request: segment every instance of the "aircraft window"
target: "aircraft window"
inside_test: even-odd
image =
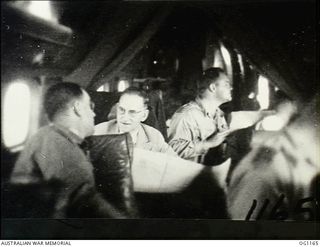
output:
[[[222,56],[221,51],[220,49],[216,49],[214,53],[214,60],[213,67],[218,67],[223,69],[224,67],[223,57]]]
[[[33,15],[51,22],[58,23],[58,19],[53,10],[51,3],[51,1],[15,1],[14,4],[15,6],[24,10]]]
[[[118,84],[118,90],[119,92],[123,92],[125,89],[129,87],[129,83],[128,80],[120,80]]]
[[[255,94],[254,92],[251,92],[248,96],[249,99],[254,99],[256,95]]]
[[[104,91],[106,92],[110,92],[110,85],[111,84],[107,83],[105,84],[104,85]]]
[[[107,83],[101,86],[96,90],[99,92],[110,92],[110,85],[111,84]]]
[[[9,148],[13,148],[18,146],[22,144],[25,140],[27,136],[29,128],[30,112],[30,89],[28,85],[22,81],[16,81],[10,85],[4,97],[4,105],[2,118],[3,130],[3,139],[5,146]]]
[[[260,109],[268,109],[270,103],[269,100],[269,83],[268,79],[261,75],[260,74],[258,81],[258,93],[256,98],[260,105]]]
[[[222,43],[221,46],[222,47],[220,47],[223,58],[227,68],[231,66],[231,59],[230,55],[228,51]]]
[[[240,68],[240,72],[243,77],[244,74],[244,68],[243,59],[241,55],[242,54],[237,54],[238,61]]]
[[[97,90],[99,92],[103,92],[104,90],[104,85],[100,86]]]
[[[232,73],[233,73],[232,69],[231,56],[229,52],[225,46],[224,47],[223,43],[220,43],[220,48],[223,59],[225,66],[225,71],[226,71],[231,83],[232,83],[232,76],[233,78]]]

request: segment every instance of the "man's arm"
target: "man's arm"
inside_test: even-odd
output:
[[[150,126],[146,125],[142,125],[147,136],[148,136],[149,142],[143,144],[143,145],[141,148],[151,151],[165,153],[172,156],[177,156],[177,153],[173,150],[171,146],[169,146],[167,142],[165,140],[161,132],[158,130]]]
[[[172,156],[177,156],[177,154],[170,145],[168,145],[164,139],[164,138],[160,132],[157,132],[156,135],[156,140],[157,138],[156,145],[156,151],[158,151],[162,153],[165,153]]]
[[[183,116],[180,114],[177,115],[175,114],[172,119],[168,132],[169,140],[169,144],[178,155],[183,158],[192,158],[198,156],[198,150],[195,143],[195,140],[200,138],[199,132],[196,128],[197,126],[194,120],[189,116]]]
[[[193,117],[189,116],[184,117],[180,116],[176,117],[172,121],[169,130],[169,144],[178,155],[183,158],[192,158],[201,155],[205,154],[209,149],[217,146],[221,144],[225,139],[229,132],[223,132],[214,134],[205,140],[200,139],[200,130],[197,123]]]

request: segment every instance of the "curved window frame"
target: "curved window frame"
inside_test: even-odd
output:
[[[2,106],[1,113],[2,120],[1,139],[2,145],[6,148],[12,152],[16,152],[22,150],[27,139],[31,136],[38,130],[39,126],[39,120],[41,108],[41,93],[42,95],[41,86],[35,80],[30,78],[26,79],[19,78],[3,84],[1,95]],[[28,92],[29,98],[21,102],[22,96],[16,95],[16,92],[9,92],[15,88],[16,83],[20,83],[27,88]],[[16,142],[11,142],[11,139],[8,143],[8,138],[12,138],[12,135],[15,135],[17,129],[21,128],[19,124],[23,123],[24,133],[21,133],[21,138],[18,138]],[[12,97],[12,99],[9,99],[9,103],[12,102],[17,101],[17,105],[13,107],[8,104],[8,97]],[[22,111],[25,116],[25,120],[19,120],[19,112]],[[7,116],[9,110],[12,115]],[[8,128],[13,128],[9,131]],[[11,93],[14,96],[10,96]]]
[[[11,150],[19,149],[27,139],[30,128],[31,116],[31,111],[32,103],[31,105],[32,96],[31,89],[29,83],[23,80],[16,80],[8,84],[4,92],[2,106],[3,104],[2,115],[2,141],[5,147]]]

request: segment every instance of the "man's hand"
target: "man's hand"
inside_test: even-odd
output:
[[[219,132],[214,134],[210,136],[206,139],[206,143],[208,146],[208,148],[211,148],[219,146],[226,138],[231,132],[232,131],[227,130],[225,131]]]

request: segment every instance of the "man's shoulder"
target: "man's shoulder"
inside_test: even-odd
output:
[[[49,139],[53,137],[58,135],[56,131],[53,129],[52,125],[47,125],[42,127],[31,137],[29,142],[38,142],[44,139]]]
[[[92,135],[98,135],[113,134],[111,133],[115,132],[116,124],[116,120],[114,119],[106,122],[104,122],[97,124],[94,128],[94,134]]]
[[[141,124],[147,134],[148,135],[152,137],[159,138],[159,137],[162,138],[160,137],[164,138],[163,137],[160,131],[153,127],[142,123],[143,124]]]
[[[183,105],[179,108],[178,109],[176,112],[177,113],[185,114],[194,113],[202,113],[202,111],[198,104],[194,101],[191,101]]]
[[[141,124],[146,132],[151,133],[162,135],[160,131],[153,127],[146,124],[141,123]]]
[[[27,142],[24,148],[25,152],[31,152],[38,151],[45,152],[45,150],[51,151],[54,149],[63,149],[67,146],[66,145],[70,146],[70,141],[64,136],[59,133],[52,125],[46,125],[48,126],[41,127]]]
[[[202,110],[196,102],[192,101],[180,107],[175,113],[172,118],[173,119],[180,120],[184,119],[188,120],[195,119],[199,119],[203,118],[204,114]]]

